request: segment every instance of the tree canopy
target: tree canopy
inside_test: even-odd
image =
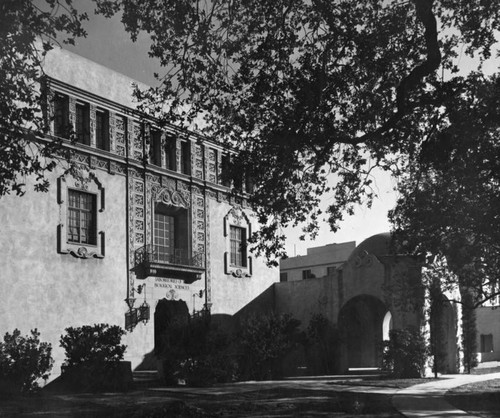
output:
[[[139,94],[144,106],[166,122],[192,123],[198,115],[204,115],[203,133],[230,144],[240,151],[233,165],[235,177],[243,173],[253,179],[255,189],[251,200],[263,226],[254,238],[259,250],[270,256],[283,254],[283,226],[306,222],[305,232],[314,235],[323,214],[334,232],[342,216],[360,202],[370,203],[373,196],[370,171],[376,165],[403,177],[399,207],[392,215],[397,227],[421,237],[436,225],[411,223],[409,218],[421,213],[417,196],[412,199],[413,209],[405,198],[415,188],[414,179],[423,177],[448,183],[439,187],[454,187],[446,171],[429,173],[429,158],[446,161],[453,149],[438,145],[449,140],[450,132],[465,133],[458,109],[465,113],[467,98],[495,83],[474,75],[464,78],[458,65],[463,54],[473,56],[481,63],[492,55],[495,45],[495,34],[500,24],[500,3],[492,0],[477,2],[441,0],[380,1],[376,0],[304,0],[164,1],[97,0],[101,7],[123,11],[123,23],[134,39],[141,30],[149,33],[152,41],[150,55],[159,59],[166,70],[158,76],[161,86]],[[323,194],[328,194],[332,203],[324,215],[317,204]],[[464,141],[463,146],[472,152],[481,140],[479,133],[475,141]],[[434,246],[425,245],[425,251],[435,251],[446,243],[436,241]],[[490,120],[491,147],[495,142],[494,125],[499,122]],[[480,217],[498,222],[491,212]],[[456,170],[454,181],[461,183],[460,173]],[[423,251],[422,243],[410,250]],[[448,212],[434,218],[438,223]],[[461,189],[457,189],[455,198],[459,201]],[[441,203],[434,198],[434,210]],[[467,239],[457,223],[456,229]],[[457,117],[461,125],[453,127]],[[492,235],[487,244],[496,241]],[[474,187],[469,193],[480,192]]]
[[[70,1],[48,0],[35,2],[31,0],[1,0],[0,5],[0,197],[13,191],[19,194],[25,193],[25,176],[35,175],[35,190],[46,191],[49,184],[46,175],[53,170],[56,164],[55,156],[60,148],[57,141],[48,142],[38,140],[48,133],[50,120],[44,112],[47,105],[47,98],[40,86],[43,75],[43,58],[59,39],[63,42],[73,43],[76,37],[85,35],[81,22],[88,17],[84,14],[79,14]]]
[[[270,257],[284,255],[283,227],[305,223],[305,232],[314,236],[323,215],[335,232],[344,214],[361,202],[369,204],[374,196],[370,172],[375,166],[388,170],[400,178],[400,199],[391,216],[399,236],[409,252],[447,256],[450,266],[462,277],[477,277],[481,287],[486,276],[495,284],[499,219],[495,212],[498,184],[496,169],[498,133],[498,78],[481,76],[481,63],[495,52],[495,37],[500,25],[500,2],[493,0],[472,1],[432,0],[180,0],[95,0],[97,10],[108,17],[120,11],[125,28],[134,40],[141,31],[151,35],[150,55],[160,60],[164,70],[158,77],[161,86],[137,93],[143,108],[163,122],[191,125],[203,118],[199,131],[239,150],[232,164],[235,180],[244,175],[253,180],[254,190],[251,201],[262,227],[253,237],[258,251]],[[27,130],[25,121],[34,119],[42,131],[46,128],[35,109],[41,98],[34,93],[32,81],[38,79],[40,58],[31,49],[36,35],[56,36],[55,30],[73,36],[83,35],[81,16],[69,5],[62,15],[40,13],[29,0],[3,2],[2,60],[2,84],[2,132],[16,133],[18,150],[2,160],[2,194],[15,184],[10,175],[44,171],[39,161],[22,158],[16,163]],[[476,58],[480,71],[469,75],[459,72],[464,54]],[[325,215],[319,208],[320,198],[327,194],[331,203]],[[56,0],[45,0],[53,11],[63,6]],[[7,106],[28,99],[27,106]],[[5,141],[4,147],[8,152],[13,142]]]

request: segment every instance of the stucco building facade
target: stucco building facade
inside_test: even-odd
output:
[[[34,193],[31,180],[26,178],[27,192],[23,197],[5,196],[0,199],[0,231],[5,238],[2,243],[0,265],[3,302],[0,306],[0,334],[19,328],[25,335],[35,327],[41,332],[41,339],[52,343],[55,362],[53,377],[57,375],[64,356],[58,340],[66,327],[100,323],[117,324],[128,330],[123,342],[128,346],[125,357],[136,368],[154,348],[154,311],[159,300],[184,300],[191,312],[208,309],[215,314],[233,314],[279,279],[278,270],[266,266],[265,262],[252,256],[245,243],[256,225],[247,201],[249,191],[243,186],[238,192],[222,182],[221,173],[224,160],[231,157],[231,151],[205,137],[170,126],[160,129],[153,120],[137,112],[132,97],[132,79],[60,49],[51,52],[45,62],[48,116],[51,120],[51,136],[66,139],[75,134],[75,141],[64,140],[64,145],[77,165],[77,170],[66,172],[63,161],[49,177],[51,185],[48,193]]]

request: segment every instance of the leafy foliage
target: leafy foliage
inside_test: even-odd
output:
[[[384,342],[383,363],[383,369],[391,372],[395,377],[402,378],[422,377],[424,374],[426,361],[428,356],[428,352],[426,344],[425,338],[419,330],[413,329],[394,329],[390,331],[390,340]]]
[[[48,102],[44,90],[40,88],[43,83],[43,59],[47,52],[53,48],[53,43],[62,37],[66,43],[74,43],[74,38],[86,35],[80,23],[87,18],[86,14],[78,14],[71,1],[45,0],[45,4],[28,0],[1,0],[0,5],[0,196],[12,192],[21,195],[25,193],[25,176],[35,175],[35,190],[46,191],[49,185],[46,174],[54,169],[59,156],[60,142],[56,140],[49,143],[39,139],[49,132],[49,119],[46,112]]]
[[[18,387],[23,392],[30,392],[38,388],[37,380],[42,379],[46,380],[53,365],[53,360],[51,354],[52,348],[50,343],[40,342],[39,338],[40,334],[37,329],[31,330],[31,335],[26,336],[22,336],[19,330],[15,329],[12,334],[6,333],[2,342],[0,342],[0,379],[11,383],[10,389]]]
[[[323,373],[328,374],[334,373],[337,371],[335,367],[339,355],[338,348],[340,343],[339,338],[338,331],[324,315],[320,313],[317,313],[312,315],[307,328],[307,333],[308,341],[317,347],[322,366]]]
[[[474,308],[474,303],[473,296],[467,291],[462,297],[462,337],[463,359],[463,364],[466,372],[470,374],[472,368],[476,367],[478,365],[477,354],[477,338],[476,315],[476,311]]]
[[[174,385],[180,380],[184,380],[189,386],[205,386],[217,383],[224,383],[235,380],[237,373],[237,365],[228,352],[230,341],[229,335],[213,324],[208,314],[193,318],[186,312],[186,316],[172,318],[161,336],[162,348],[158,355],[162,360],[164,377],[167,384]]]
[[[243,321],[240,325],[240,332],[238,338],[238,344],[241,350],[241,365],[245,367],[242,371],[244,378],[251,378],[259,380],[267,378],[275,378],[279,372],[276,361],[289,351],[297,341],[299,321],[286,314],[282,315],[270,314],[269,315],[253,316]]]
[[[475,74],[462,81],[465,90],[451,101],[436,120],[436,132],[428,137],[420,146],[418,156],[408,163],[400,185],[401,197],[391,215],[398,239],[407,251],[423,256],[444,256],[450,269],[457,275],[461,286],[473,292],[476,306],[498,294],[500,290],[500,272],[498,268],[500,259],[500,223],[497,214],[500,203],[500,167],[499,162],[500,144],[498,140],[500,132],[500,79],[496,77],[487,78]],[[457,282],[455,277],[443,275],[443,284]]]
[[[327,194],[331,203],[326,217],[335,232],[345,212],[351,213],[355,204],[365,201],[369,204],[374,195],[370,170],[377,165],[397,172],[418,157],[422,143],[437,134],[442,126],[435,121],[471,86],[456,76],[461,49],[481,60],[490,56],[494,42],[494,33],[499,27],[500,4],[496,2],[455,2],[448,0],[414,0],[405,2],[373,0],[305,1],[231,1],[225,2],[189,0],[183,2],[146,0],[139,5],[127,0],[97,0],[107,15],[121,7],[125,26],[134,40],[141,30],[150,34],[152,42],[150,55],[159,59],[166,71],[158,76],[162,86],[138,94],[144,106],[164,122],[196,124],[203,133],[235,147],[240,153],[233,163],[233,177],[249,176],[254,179],[255,193],[251,199],[262,227],[253,237],[259,251],[269,256],[283,255],[283,226],[305,223],[305,232],[314,236],[323,215],[318,206],[321,195]]]
[[[61,336],[60,341],[60,346],[65,349],[66,358],[63,365],[69,367],[87,363],[90,364],[95,364],[100,366],[105,363],[116,363],[123,359],[126,346],[121,344],[121,338],[126,332],[118,326],[106,324],[94,324],[93,326],[87,325],[80,327],[69,327],[65,329],[66,334]]]

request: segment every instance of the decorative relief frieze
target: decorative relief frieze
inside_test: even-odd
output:
[[[116,135],[116,143],[124,146],[125,144],[125,133],[123,132],[117,132]]]
[[[125,147],[118,145],[116,147],[116,154],[123,157],[125,156]]]
[[[353,262],[355,267],[358,268],[365,267],[371,267],[374,261],[374,256],[370,254],[366,251],[362,251],[354,258]]]
[[[134,191],[138,193],[143,193],[144,191],[144,183],[141,181],[134,180]]]
[[[206,300],[207,308],[210,308],[212,303],[211,280],[212,280],[211,259],[211,249],[210,245],[211,241],[210,229],[211,225],[210,220],[210,204],[209,199],[206,199],[205,202],[206,224],[200,226],[205,226],[205,233],[206,264],[205,282]]]
[[[211,190],[207,190],[206,193],[207,198],[213,199],[216,200],[217,198],[217,194],[216,192]]]
[[[134,201],[135,205],[141,205],[141,207],[144,203],[144,199],[143,195],[139,194],[135,194],[134,197]]]
[[[167,205],[186,208],[189,208],[190,204],[189,200],[189,196],[185,193],[167,188],[163,188],[156,185],[152,187],[151,192],[153,201],[157,202],[161,202]]]
[[[147,174],[146,177],[147,181],[152,182],[150,183],[160,184],[160,176],[151,174]]]
[[[144,243],[144,234],[140,233],[135,233],[135,242],[140,245],[143,245]]]
[[[98,168],[105,169],[107,170],[108,168],[108,161],[104,159],[99,159],[101,158],[97,159],[97,164],[96,164]]]
[[[90,146],[95,148],[96,144],[96,106],[92,104],[89,105],[90,133]]]
[[[115,119],[115,126],[117,130],[124,132],[125,130],[125,121],[123,117],[119,116],[116,118]]]

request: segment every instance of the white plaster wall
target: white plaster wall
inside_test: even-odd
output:
[[[480,361],[500,361],[500,309],[489,307],[479,307],[476,311],[477,342],[477,348],[478,352],[481,350],[480,339],[481,334],[493,334],[493,347],[494,351],[491,353],[481,353],[480,357]]]
[[[267,267],[263,258],[258,258],[253,255],[253,272],[251,277],[234,277],[224,273],[224,254],[227,250],[227,245],[229,238],[224,236],[224,218],[231,209],[230,204],[209,199],[209,221],[208,228],[210,228],[209,256],[211,261],[212,314],[227,314],[231,315],[238,311],[264,291],[275,282],[279,282],[279,269]],[[257,227],[256,221],[250,217],[251,213],[250,209],[244,209],[245,214],[251,219],[253,229]]]
[[[0,232],[3,238],[0,245],[1,258],[0,262],[2,297],[0,308],[0,336],[17,328],[24,334],[35,328],[41,332],[41,340],[52,343],[54,362],[53,377],[59,373],[65,355],[59,345],[59,339],[66,327],[98,323],[106,323],[124,326],[125,303],[127,278],[126,255],[125,178],[98,171],[97,175],[106,190],[105,211],[98,214],[98,228],[106,233],[106,256],[102,259],[80,259],[67,254],[57,254],[57,226],[59,222],[59,206],[57,202],[56,175],[50,176],[51,186],[48,193],[34,193],[28,180],[26,196],[5,196],[0,199]]]
[[[338,297],[338,284],[336,279],[327,277],[313,279],[279,283],[275,284],[275,305],[279,313],[286,313],[301,321],[301,328],[306,329],[313,314],[322,314],[334,324],[336,324],[338,319],[339,302]]]

